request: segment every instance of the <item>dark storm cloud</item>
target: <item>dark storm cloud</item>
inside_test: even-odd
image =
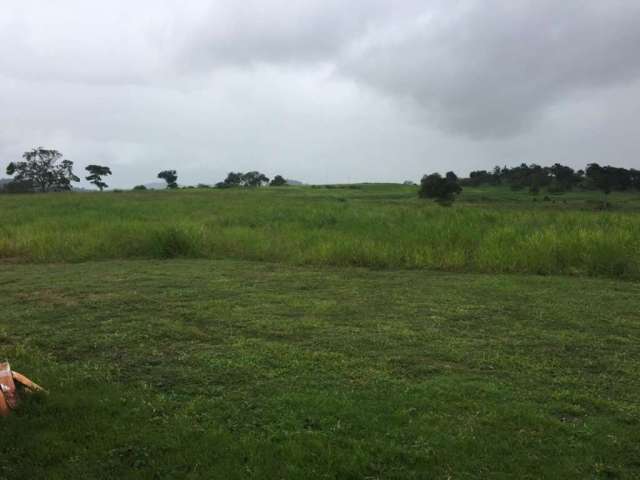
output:
[[[548,106],[579,89],[604,87],[624,83],[636,78],[640,72],[640,2],[595,0],[567,2],[550,1],[498,1],[466,2],[448,12],[426,12],[423,18],[408,19],[406,23],[371,32],[358,49],[341,62],[342,71],[392,94],[409,95],[426,108],[431,118],[440,125],[452,131],[475,136],[508,136],[526,129]]]

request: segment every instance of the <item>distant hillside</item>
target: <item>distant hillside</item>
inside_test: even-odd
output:
[[[162,182],[150,182],[143,185],[148,189],[153,189],[151,190],[158,189],[166,189],[166,183]]]

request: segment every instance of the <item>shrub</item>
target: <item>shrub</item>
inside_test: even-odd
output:
[[[0,189],[1,192],[8,193],[34,193],[34,188],[33,184],[29,181],[22,181],[14,180],[5,184],[3,189]]]
[[[274,187],[283,186],[287,185],[287,182],[285,178],[280,175],[276,175],[271,181],[269,185]]]
[[[454,200],[456,195],[460,193],[462,189],[456,180],[444,178],[437,173],[429,175],[422,176],[420,188],[418,194],[420,198],[428,198],[433,199],[442,205],[450,205]]]
[[[155,256],[165,259],[188,256],[193,255],[195,251],[195,247],[193,239],[184,231],[176,227],[170,227],[156,232],[154,240]]]

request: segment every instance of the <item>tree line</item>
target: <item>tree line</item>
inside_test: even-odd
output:
[[[73,161],[65,159],[58,150],[38,147],[24,153],[21,161],[10,162],[6,170],[7,175],[14,177],[4,187],[4,191],[12,193],[72,191],[72,182],[79,182],[80,178],[73,172]],[[282,175],[277,175],[271,180],[261,172],[253,171],[245,173],[230,172],[225,180],[216,184],[217,188],[244,187],[258,187],[268,184],[272,186],[282,186],[287,185],[287,181]],[[88,182],[94,185],[101,191],[108,187],[105,178],[113,174],[109,166],[91,164],[84,168],[88,174],[85,178]],[[157,178],[164,180],[168,189],[175,189],[179,187],[177,182],[178,178],[177,170],[163,170],[157,174]],[[138,185],[133,190],[146,190],[145,185]],[[200,184],[203,188],[208,185]]]
[[[640,189],[640,171],[610,166],[601,166],[596,163],[587,164],[586,169],[576,171],[570,167],[557,163],[550,167],[545,167],[535,164],[528,165],[524,163],[516,167],[509,168],[496,166],[491,172],[484,170],[472,171],[467,179],[461,182],[462,186],[501,185],[509,185],[513,190],[528,189],[532,193],[537,193],[543,186],[553,193],[559,193],[569,191],[577,187],[589,190],[600,190],[607,194],[613,191],[623,191],[633,189]]]
[[[230,172],[223,182],[218,182],[215,186],[218,188],[245,187],[259,187],[268,184],[271,186],[282,186],[287,185],[287,181],[281,175],[277,175],[271,180],[265,175],[257,171],[251,171],[246,173],[236,172]]]
[[[538,164],[522,164],[513,168],[496,166],[493,171],[481,170],[472,171],[468,178],[459,179],[455,173],[450,171],[443,177],[437,173],[426,175],[422,177],[418,194],[421,198],[431,198],[443,204],[450,204],[465,186],[476,187],[486,185],[496,186],[507,185],[514,191],[526,189],[532,194],[537,195],[543,187],[550,193],[562,193],[578,188],[586,190],[600,190],[606,195],[614,191],[640,190],[640,170],[608,166],[602,166],[596,163],[588,164],[585,170],[575,170],[570,167],[557,163],[550,167],[543,167]]]
[[[420,183],[419,196],[425,198],[431,198],[444,203],[452,202],[465,186],[475,187],[485,185],[507,185],[514,190],[528,189],[531,194],[538,194],[541,188],[546,188],[549,193],[559,193],[578,188],[601,191],[607,195],[613,191],[640,190],[640,170],[598,165],[597,163],[588,164],[584,170],[575,170],[570,167],[557,163],[549,167],[524,163],[515,167],[495,167],[492,171],[482,170],[472,171],[468,178],[459,179],[453,171],[447,172],[444,177],[437,173],[423,176]],[[79,182],[80,178],[73,172],[73,161],[65,159],[58,150],[39,147],[23,153],[21,161],[11,162],[5,171],[14,178],[3,187],[6,192],[44,192],[67,191],[72,189],[72,182]],[[266,185],[277,187],[287,185],[287,180],[280,174],[271,179],[259,171],[230,172],[224,180],[215,184],[216,188],[259,187]],[[108,187],[105,178],[113,174],[109,166],[91,164],[84,168],[88,174],[84,178],[101,191]],[[178,188],[178,175],[176,170],[163,170],[156,175],[165,182],[168,189]],[[137,190],[147,189],[141,185],[133,188]]]

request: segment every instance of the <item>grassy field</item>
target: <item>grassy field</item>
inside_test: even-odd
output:
[[[640,340],[639,283],[606,279],[441,273],[420,271],[322,267],[225,260],[151,260],[38,265],[3,265],[0,269],[0,355],[50,390],[50,395],[30,399],[16,415],[1,421],[0,478],[225,478],[385,478],[480,478],[581,479],[640,478]]]
[[[97,194],[0,195],[0,357],[47,388],[50,394],[30,397],[12,417],[0,420],[0,479],[214,478],[227,479],[477,479],[611,479],[640,477],[640,194],[611,194],[612,207],[602,211],[600,195],[588,191],[534,199],[527,193],[497,188],[467,189],[452,208],[416,199],[415,188],[395,185],[354,185],[341,187],[238,190],[189,189],[171,192],[116,192]]]
[[[459,201],[449,209],[416,198],[416,188],[393,185],[353,185],[340,188],[314,188],[306,187],[218,190],[197,189],[171,192],[131,192],[94,194],[0,195],[0,262],[74,262],[111,259],[169,258],[241,259],[280,262],[295,265],[363,266],[377,268],[415,268],[459,272],[556,274],[640,278],[640,193],[611,194],[612,210],[599,210],[602,199],[598,192],[578,192],[535,199],[527,193],[497,188],[466,189]]]

